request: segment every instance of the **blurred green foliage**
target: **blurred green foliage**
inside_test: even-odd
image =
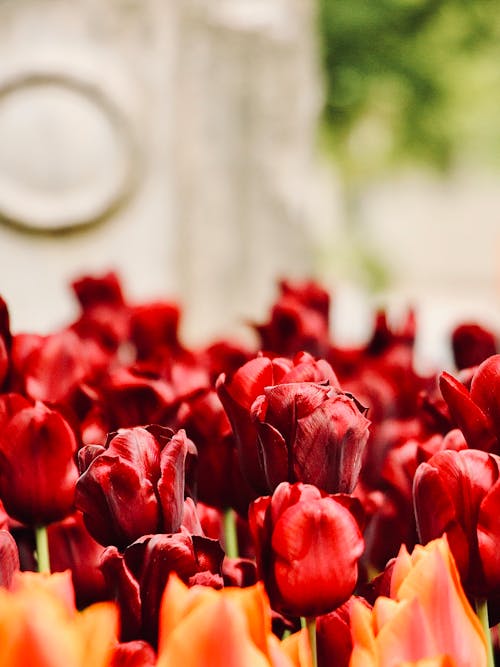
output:
[[[404,161],[421,162],[445,169],[459,159],[500,161],[500,3],[494,0],[318,0],[326,95],[322,138],[331,147],[349,179],[357,180]]]

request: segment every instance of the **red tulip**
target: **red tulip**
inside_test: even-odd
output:
[[[82,474],[78,481],[76,491],[76,505],[83,513],[86,526],[93,537],[103,545],[115,545],[122,549],[142,535],[160,532],[177,532],[183,519],[186,478],[190,484],[197,449],[182,430],[175,434],[170,430],[155,425],[121,430],[110,435],[105,447],[89,445],[83,448],[79,455]]]
[[[53,523],[47,529],[49,546],[51,572],[71,571],[77,606],[82,609],[92,603],[110,598],[109,593],[99,566],[100,561],[104,548],[91,537],[85,526],[80,512],[76,512],[62,521]]]
[[[10,329],[10,319],[7,305],[4,299],[0,296],[0,387],[1,389],[6,382],[9,374],[10,360],[10,354],[12,335]]]
[[[282,613],[310,617],[328,613],[343,604],[352,594],[358,578],[358,561],[363,551],[364,543],[358,524],[348,507],[355,507],[354,499],[343,495],[331,496],[311,485],[281,483],[271,497],[260,498],[251,505],[249,513],[250,528],[254,538],[259,573],[265,584],[273,608]]]
[[[15,413],[0,432],[0,496],[9,515],[23,523],[31,525],[44,525],[62,519],[73,510],[75,485],[78,473],[74,458],[77,447],[75,435],[66,420],[57,412],[46,407],[43,403],[37,402],[34,407],[26,407]]]
[[[129,309],[125,302],[120,283],[117,275],[111,272],[101,277],[85,276],[73,282],[72,287],[80,304],[82,311],[80,318],[71,326],[81,339],[92,339],[109,352],[113,353],[117,351],[120,345],[128,339],[129,331]]]
[[[349,493],[353,491],[359,476],[363,452],[369,435],[368,428],[369,422],[357,403],[347,395],[339,393],[331,387],[315,383],[294,382],[265,388],[263,393],[252,405],[251,412],[256,421],[261,459],[268,486],[271,491],[282,481],[294,482],[298,481],[313,484],[331,493]]]
[[[108,431],[124,428],[129,428],[146,424],[167,424],[176,411],[180,402],[171,384],[157,376],[141,372],[137,369],[128,369],[121,367],[107,374],[106,378],[95,387],[95,395],[93,399],[107,426]]]
[[[198,452],[198,472],[197,485],[198,499],[202,502],[223,510],[229,507],[235,508],[243,515],[254,495],[243,476],[238,463],[236,447],[228,418],[215,391],[209,390],[181,404],[177,418],[179,426],[185,429],[188,435],[196,444]]]
[[[20,568],[18,548],[14,539],[8,531],[4,530],[0,530],[0,587],[9,588],[12,582],[15,571],[16,573]]]
[[[80,304],[84,310],[103,305],[118,307],[124,305],[124,299],[121,286],[118,276],[113,272],[109,272],[101,277],[89,276],[83,276],[73,281],[71,286]]]
[[[356,598],[353,596],[335,611],[317,618],[317,643],[318,663],[319,667],[329,667],[334,664],[337,667],[348,667],[352,649],[352,642],[350,622],[350,612],[355,601],[364,605],[368,608],[371,608],[363,598]]]
[[[482,667],[486,667],[486,640],[480,624],[465,595],[451,554],[445,538],[431,542],[424,547],[417,545],[410,556],[403,546],[392,570],[390,598],[379,596],[371,610],[359,600],[354,600],[350,611],[353,646],[350,667]]]
[[[203,349],[198,353],[198,357],[202,366],[207,370],[211,384],[213,385],[221,373],[233,374],[238,368],[254,357],[254,352],[240,343],[223,339],[215,342]]]
[[[148,642],[138,640],[117,644],[114,649],[110,660],[109,667],[155,667],[157,661],[155,651]]]
[[[281,295],[272,308],[270,321],[263,325],[259,325],[255,327],[261,339],[261,348],[282,355],[293,355],[302,350],[317,356],[323,356],[327,353],[329,346],[329,313],[330,299],[328,293],[317,284],[311,281],[300,284],[294,284],[283,280],[280,284]]]
[[[497,352],[496,340],[494,334],[490,331],[474,323],[458,325],[452,333],[452,346],[455,363],[458,369],[462,369],[479,365],[489,357],[493,355]]]
[[[146,360],[151,361],[160,360],[166,356],[170,356],[180,350],[180,344],[178,338],[178,330],[180,315],[180,309],[177,304],[166,302],[153,302],[134,307],[131,311],[131,338],[137,350],[137,358],[142,361]]]
[[[378,570],[383,569],[388,560],[396,556],[402,543],[410,549],[418,542],[413,503],[413,479],[419,463],[428,460],[436,452],[447,449],[461,449],[468,448],[459,429],[454,429],[444,437],[437,434],[423,441],[412,437],[391,443],[385,456],[378,480],[375,480],[375,488],[370,488],[370,485],[358,484],[355,495],[360,498],[367,516],[367,526],[364,532],[366,546],[364,559]],[[401,433],[404,437],[404,429],[402,424]]]
[[[474,371],[470,385],[470,391],[466,386],[445,371],[440,377],[440,388],[444,398],[448,405],[450,413],[456,424],[463,432],[469,447],[500,454],[500,355],[495,355],[488,358]]]
[[[359,406],[350,396],[341,393],[337,378],[329,364],[323,360],[316,361],[307,353],[297,354],[292,363],[288,359],[259,357],[242,366],[232,377],[220,376],[217,385],[217,391],[230,420],[236,440],[241,468],[256,493],[271,492],[281,481],[314,483],[328,491],[350,491],[356,483],[362,452],[368,436],[368,422]]]
[[[418,528],[421,540],[425,543],[446,533],[448,540],[465,588],[473,595],[483,598],[500,593],[500,553],[498,549],[500,538],[500,457],[477,450],[442,451],[418,467],[414,481],[414,501]]]
[[[146,639],[154,645],[157,639],[158,619],[161,598],[170,573],[175,572],[187,585],[202,584],[218,588],[222,587],[221,567],[224,554],[218,542],[202,536],[191,536],[184,529],[181,533],[171,534],[146,535],[133,543],[121,555],[115,547],[109,547],[105,550],[101,563],[101,568],[107,583],[121,609],[122,631],[122,640],[139,639]]]
[[[108,356],[101,347],[92,340],[83,341],[72,329],[67,329],[47,336],[34,336],[30,334],[23,334],[14,336],[12,350],[12,363],[17,387],[32,399],[56,403],[67,403],[71,401],[75,392],[79,385],[104,372],[109,360]]]
[[[257,443],[257,433],[255,425],[250,413],[250,409],[254,401],[262,392],[265,386],[276,384],[280,382],[282,377],[292,368],[292,363],[288,359],[277,358],[272,360],[262,355],[249,361],[231,375],[222,374],[218,379],[216,385],[217,392],[231,423],[236,442],[241,470],[257,496],[267,492],[267,484],[260,465]]]

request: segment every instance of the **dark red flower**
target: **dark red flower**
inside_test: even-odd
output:
[[[236,447],[229,420],[215,391],[210,390],[181,404],[177,417],[179,426],[185,429],[187,434],[196,444],[198,452],[198,466],[197,489],[199,501],[224,510],[231,506],[244,515],[254,496],[242,474],[238,463]]]
[[[9,515],[23,523],[31,525],[43,525],[62,519],[72,511],[74,504],[74,493],[78,472],[75,462],[77,443],[74,432],[64,418],[57,412],[48,408],[42,402],[38,402],[32,407],[25,407],[14,414],[0,431],[0,496]]]
[[[396,556],[403,543],[410,551],[418,541],[413,506],[413,478],[418,465],[440,451],[447,449],[457,450],[468,448],[459,429],[452,430],[444,437],[438,434],[421,441],[422,434],[407,428],[410,424],[403,422],[400,426],[400,435],[393,442],[389,440],[380,471],[370,480],[365,473],[365,479],[356,487],[355,494],[362,502],[367,518],[364,534],[366,544],[364,561],[379,570],[383,568],[389,559]],[[394,422],[386,435],[396,435],[398,422]]]
[[[238,368],[255,356],[254,352],[240,344],[229,340],[221,340],[213,343],[199,352],[198,357],[203,367],[207,370],[209,378],[211,384],[214,384],[221,373],[227,373],[231,374],[237,371]]]
[[[8,384],[8,380],[10,365],[10,353],[12,336],[10,329],[10,319],[7,304],[1,296],[0,299],[0,389],[5,387],[3,386]]]
[[[80,450],[79,456],[81,475],[76,486],[76,505],[83,513],[86,526],[93,537],[103,545],[114,545],[123,548],[144,534],[160,532],[176,532],[180,527],[183,516],[185,495],[192,481],[194,464],[196,457],[196,448],[182,430],[175,434],[171,430],[156,426],[122,429],[110,435],[105,446],[86,446]],[[186,490],[186,476],[188,481]]]
[[[356,500],[346,495],[329,495],[310,485],[281,483],[271,497],[258,498],[250,507],[249,521],[256,548],[257,562],[259,573],[264,582],[273,608],[282,613],[309,617],[329,613],[347,601],[354,591],[358,576],[358,561],[364,549],[364,542],[357,520],[348,508],[358,511]]]
[[[355,483],[355,477],[359,470],[359,462],[368,434],[368,421],[354,400],[341,392],[337,379],[330,365],[324,360],[315,361],[308,353],[300,353],[292,360],[280,358],[257,357],[243,366],[231,377],[220,376],[217,383],[217,391],[227,413],[236,439],[241,469],[256,493],[271,492],[281,480],[293,482],[300,480],[325,486],[327,490],[334,491],[337,483],[350,486]],[[340,470],[337,465],[345,465],[345,469]],[[321,473],[319,480],[312,478]]]
[[[350,616],[352,605],[354,599],[352,596],[350,599],[334,611],[317,618],[317,645],[318,663],[319,667],[329,667],[334,664],[337,667],[348,667],[353,646],[351,637]],[[369,607],[363,598],[355,598],[358,600]]]
[[[9,588],[11,584],[15,572],[19,571],[20,568],[18,548],[14,539],[10,533],[6,530],[0,530],[0,587]]]
[[[473,448],[496,453],[500,453],[500,355],[495,355],[490,357],[485,361],[474,371],[470,385],[470,390],[461,382],[444,371],[440,377],[440,388],[444,398],[448,405],[450,413],[457,426],[462,430],[469,446]]]
[[[88,310],[98,306],[107,305],[111,307],[120,307],[125,303],[120,282],[115,272],[108,272],[107,274],[98,277],[94,276],[83,276],[73,281],[71,286],[80,304],[84,310]]]
[[[131,641],[117,644],[113,650],[109,667],[155,667],[157,660],[155,651],[149,643],[141,640]]]
[[[311,281],[300,284],[293,284],[288,281],[280,281],[281,294],[277,301],[272,308],[270,322],[255,327],[261,339],[261,348],[282,355],[293,355],[302,350],[306,351],[316,356],[323,356],[327,353],[329,346],[329,309],[330,301],[328,293],[317,284]]]
[[[0,394],[0,431],[4,429],[13,416],[25,408],[33,407],[33,402],[27,399],[20,394],[14,393]]]
[[[370,340],[365,351],[372,356],[378,356],[385,352],[391,347],[402,346],[412,349],[416,336],[416,322],[415,313],[412,309],[408,312],[405,319],[400,326],[391,327],[388,321],[386,310],[378,310],[375,316],[375,320],[374,329]]]
[[[154,375],[143,373],[138,369],[127,369],[122,367],[108,373],[95,389],[94,401],[109,431],[121,428],[129,428],[146,424],[154,424],[167,425],[175,413],[181,400],[175,393],[172,385],[161,378]]]
[[[158,616],[162,594],[171,572],[175,572],[186,584],[204,584],[218,588],[222,587],[221,567],[224,554],[218,542],[202,536],[192,536],[184,531],[174,534],[145,535],[128,547],[121,555],[115,547],[108,547],[104,552],[101,564],[103,574],[121,609],[122,629],[122,640],[145,639],[156,646],[158,626]]]
[[[71,326],[81,339],[92,339],[109,352],[113,353],[117,351],[122,343],[128,340],[129,330],[129,308],[126,304],[118,277],[111,272],[101,277],[85,276],[73,282],[72,287],[81,307],[82,311],[80,318]]]
[[[54,403],[70,403],[78,386],[85,381],[89,381],[103,373],[109,362],[108,355],[92,340],[83,341],[73,330],[66,329],[57,333],[42,337],[29,334],[21,334],[14,337],[12,349],[12,362],[15,387],[33,399]]]
[[[331,493],[349,493],[353,491],[359,475],[364,448],[367,442],[369,421],[364,415],[365,411],[349,395],[338,393],[334,388],[315,383],[293,382],[264,388],[264,392],[252,405],[251,412],[256,422],[261,461],[269,490],[274,490],[282,481],[311,483]]]
[[[452,346],[455,363],[458,369],[462,369],[479,365],[489,357],[497,353],[496,337],[492,332],[474,323],[458,325],[452,333]]]
[[[180,317],[180,307],[174,303],[161,301],[143,304],[131,308],[131,339],[135,346],[137,353],[137,360],[142,361],[154,361],[161,362],[164,357],[169,357],[179,352],[181,348],[178,337],[178,329]]]
[[[436,454],[426,463],[422,463],[416,471],[414,483],[414,499],[417,524],[421,540],[425,543],[446,533],[449,545],[455,559],[464,586],[469,593],[482,598],[500,593],[500,553],[498,546],[500,539],[500,457],[477,450],[443,451]]]
[[[257,434],[256,427],[250,413],[250,409],[255,399],[262,393],[265,386],[277,384],[290,369],[292,365],[289,360],[278,358],[272,360],[262,355],[245,364],[229,377],[223,374],[217,380],[216,387],[219,397],[229,418],[236,441],[240,466],[244,475],[255,492],[257,496],[267,492],[266,480],[262,473],[257,446]]]
[[[52,523],[48,528],[48,536],[51,572],[71,571],[77,606],[83,608],[95,602],[108,599],[109,593],[102,574],[99,565],[104,548],[93,539],[85,527],[81,513],[77,512],[59,522]]]
[[[255,561],[244,558],[229,558],[226,556],[223,561],[222,566],[222,573],[225,586],[234,586],[242,588],[254,585],[257,581],[257,573]]]

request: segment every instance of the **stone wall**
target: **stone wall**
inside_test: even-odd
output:
[[[49,329],[72,314],[65,283],[81,271],[119,270],[134,296],[178,295],[187,305],[185,333],[198,339],[224,329],[240,316],[256,316],[272,295],[276,275],[307,272],[310,267],[306,233],[317,114],[320,102],[314,34],[314,0],[111,0],[104,3],[93,0],[7,0],[0,4],[0,213],[9,224],[0,224],[0,290],[11,304],[15,329]]]

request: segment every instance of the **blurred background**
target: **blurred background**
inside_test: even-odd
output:
[[[14,331],[50,332],[76,314],[67,283],[81,274],[117,270],[133,300],[173,297],[184,305],[184,339],[197,344],[217,335],[248,335],[245,322],[262,320],[277,293],[277,278],[315,277],[332,291],[334,306],[334,331],[337,342],[360,341],[368,334],[373,307],[387,305],[395,318],[409,305],[416,307],[420,325],[418,344],[420,359],[446,366],[451,358],[446,339],[454,323],[472,319],[500,331],[500,12],[492,0],[185,0],[1,0],[0,13],[0,291],[9,304]]]

